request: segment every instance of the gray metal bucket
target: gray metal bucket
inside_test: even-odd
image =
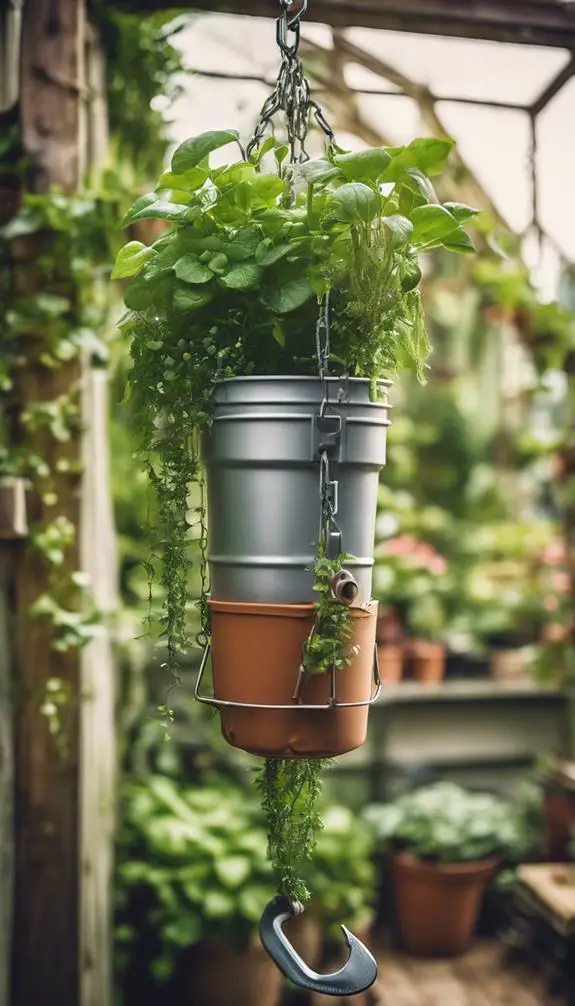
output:
[[[215,407],[212,430],[204,439],[203,449],[208,485],[208,550],[212,597],[217,600],[269,603],[299,603],[315,600],[312,572],[320,525],[319,467],[317,421],[324,396],[324,386],[318,377],[255,377],[224,380],[215,389]],[[379,471],[386,461],[386,431],[389,424],[386,394],[390,382],[381,382],[382,400],[370,402],[368,379],[329,378],[328,414],[341,416],[341,440],[337,460],[330,462],[330,476],[339,482],[338,524],[342,534],[343,550],[356,557],[348,564],[359,584],[361,601],[370,601]]]

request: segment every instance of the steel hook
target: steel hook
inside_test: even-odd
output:
[[[364,991],[373,984],[377,976],[377,964],[372,954],[345,926],[341,926],[350,952],[347,962],[339,971],[325,975],[316,972],[309,968],[297,953],[281,928],[285,922],[303,912],[303,906],[291,903],[286,897],[279,896],[268,903],[261,917],[259,928],[260,938],[264,948],[287,979],[299,987],[323,994],[335,996],[350,996]]]

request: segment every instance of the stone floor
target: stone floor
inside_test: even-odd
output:
[[[501,944],[494,941],[479,941],[469,953],[453,961],[423,961],[384,951],[377,953],[380,978],[371,1000],[373,1006],[460,1006],[575,1006],[564,998],[550,993],[545,977],[534,961],[532,967],[526,962],[514,962]]]

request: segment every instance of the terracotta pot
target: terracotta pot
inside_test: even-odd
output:
[[[550,783],[546,787],[543,799],[546,825],[546,836],[547,854],[553,860],[563,861],[570,858],[569,848],[575,831],[575,788],[571,789]]]
[[[413,671],[415,679],[421,683],[431,685],[441,683],[445,677],[446,657],[446,652],[444,644],[423,640],[413,640],[410,645],[410,655],[413,662]]]
[[[392,858],[392,875],[397,914],[404,946],[407,952],[417,956],[450,957],[460,954],[467,949],[474,933],[485,888],[498,865],[495,859],[461,863],[433,863],[422,861],[408,853],[399,853]]]
[[[404,648],[400,645],[378,645],[378,659],[380,678],[383,684],[396,684],[403,678],[404,656]]]
[[[234,1006],[275,1006],[279,1001],[283,980],[280,972],[258,941],[245,953],[238,953],[222,942],[215,940],[204,940],[191,949],[182,965],[175,1006],[229,1006],[233,1002]]]
[[[322,706],[316,710],[301,710],[293,699],[303,646],[314,624],[315,605],[272,605],[211,601],[213,691],[218,699],[261,705],[286,705],[292,708],[281,710],[220,708],[222,734],[229,743],[254,754],[282,757],[330,757],[355,749],[364,743],[367,731],[368,705],[343,709],[325,707],[331,692],[330,673],[304,676],[300,694],[302,703]],[[350,609],[355,627],[348,645],[360,647],[349,667],[336,672],[336,698],[342,702],[367,702],[371,696],[377,601],[368,606]]]

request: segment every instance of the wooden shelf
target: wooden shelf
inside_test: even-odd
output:
[[[540,686],[528,680],[500,682],[489,679],[452,679],[437,685],[429,685],[409,681],[394,685],[383,685],[378,704],[400,704],[432,702],[463,702],[475,700],[520,699],[531,699],[535,698],[552,699],[560,698],[560,693],[554,688]]]

